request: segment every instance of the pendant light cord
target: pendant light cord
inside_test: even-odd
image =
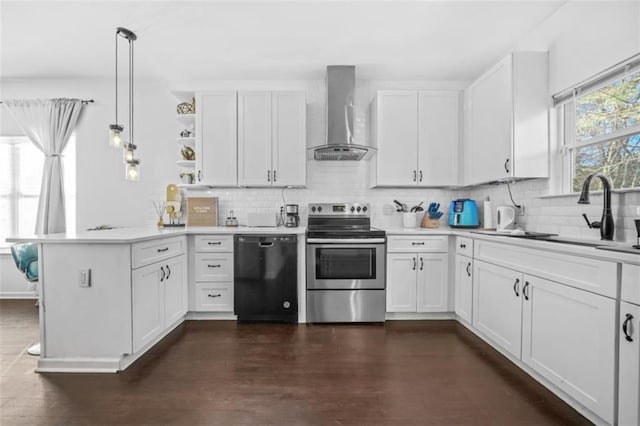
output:
[[[133,40],[129,39],[129,117],[130,139],[130,144],[134,145],[134,133],[133,120],[134,114],[133,97],[134,89],[133,74],[134,70],[133,61]]]
[[[113,124],[119,124],[118,121],[118,34],[116,31],[115,38],[115,123]]]

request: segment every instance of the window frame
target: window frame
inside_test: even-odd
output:
[[[558,119],[560,130],[560,152],[562,156],[562,176],[561,191],[565,194],[578,194],[573,189],[573,182],[575,177],[576,167],[575,153],[577,149],[602,144],[635,135],[640,134],[640,121],[635,125],[616,130],[607,134],[595,136],[583,142],[579,142],[576,133],[576,101],[581,97],[591,94],[619,80],[640,72],[640,64],[635,63],[634,66],[626,65],[623,72],[619,70],[612,72],[612,77],[606,78],[598,77],[598,84],[589,83],[585,84],[589,90],[584,92],[579,88],[573,89],[573,96],[565,99],[560,103],[556,102],[556,109],[558,113]],[[611,188],[615,191],[624,192],[640,191],[640,186],[625,188]],[[558,96],[553,96],[554,101]]]

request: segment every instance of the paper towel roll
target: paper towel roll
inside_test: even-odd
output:
[[[488,196],[487,198],[484,202],[483,215],[484,213],[483,227],[486,228],[494,228],[493,219],[493,212],[492,203]]]

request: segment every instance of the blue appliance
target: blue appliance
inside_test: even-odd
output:
[[[479,227],[479,220],[477,204],[474,200],[468,199],[458,199],[451,202],[449,210],[449,226],[463,228],[475,228]]]

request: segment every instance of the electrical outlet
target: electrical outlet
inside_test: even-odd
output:
[[[79,271],[79,286],[87,288],[91,286],[91,270],[89,269],[82,269],[80,270]]]
[[[515,209],[517,210],[517,215],[520,216],[524,216],[525,214],[525,208],[524,204],[521,204],[519,208]]]

